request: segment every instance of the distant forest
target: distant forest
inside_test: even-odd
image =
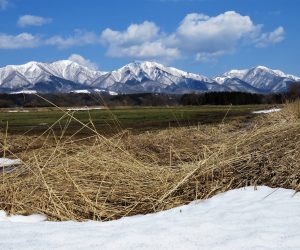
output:
[[[0,108],[14,108],[21,107],[25,108],[36,107],[53,107],[54,104],[60,107],[67,107],[98,106],[106,106],[110,107],[119,106],[161,106],[192,105],[227,105],[268,104],[280,104],[285,102],[286,100],[295,99],[300,97],[300,84],[295,85],[291,85],[287,93],[275,94],[259,94],[240,92],[216,92],[196,93],[179,95],[169,94],[146,93],[136,94],[131,94],[109,95],[105,93],[96,93],[86,94],[82,93],[56,94],[41,94],[37,95],[33,94],[0,94]]]

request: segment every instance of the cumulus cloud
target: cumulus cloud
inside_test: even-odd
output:
[[[59,35],[51,37],[45,40],[44,44],[49,45],[56,46],[61,49],[66,48],[68,48],[74,46],[81,46],[99,43],[99,37],[93,32],[87,32],[79,30],[76,30],[74,35],[66,37],[59,36]]]
[[[28,48],[32,48],[40,46],[54,46],[60,49],[63,49],[75,46],[83,46],[91,44],[95,44],[100,43],[99,36],[92,32],[87,32],[76,30],[73,35],[67,37],[63,37],[58,35],[50,37],[41,36],[35,35],[28,33],[21,33],[17,35],[1,34],[0,32],[0,49]]]
[[[8,6],[9,3],[8,0],[0,0],[0,10],[5,10]]]
[[[84,66],[93,70],[98,70],[98,67],[96,63],[94,63],[88,59],[87,59],[82,56],[78,54],[73,54],[69,56],[68,60],[78,63],[80,65]]]
[[[179,46],[186,51],[198,53],[213,53],[231,51],[235,48],[238,42],[245,38],[250,39],[256,36],[260,31],[260,25],[254,25],[250,18],[250,17],[241,15],[233,11],[229,11],[214,17],[211,17],[201,14],[196,13],[188,14],[183,20],[176,31],[175,36],[178,41],[178,46]]]
[[[102,32],[101,37],[102,41],[107,44],[129,45],[134,44],[139,44],[144,42],[148,42],[152,40],[157,38],[159,35],[159,28],[155,23],[147,21],[146,21],[141,24],[133,24],[129,26],[128,27],[125,31],[115,31],[109,28],[106,29]]]
[[[284,32],[285,34],[284,28],[280,26],[272,32],[267,33],[263,33],[256,41],[257,47],[259,47],[261,48],[269,46],[269,45],[279,43],[284,40]]]
[[[161,31],[159,27],[153,22],[146,21],[140,24],[133,24],[123,31],[113,30],[109,28],[103,31],[101,35],[101,39],[104,45],[107,46],[107,55],[113,57],[157,58],[161,58],[176,59],[183,55],[188,56],[193,56],[196,60],[203,61],[210,61],[225,54],[232,53],[239,47],[243,45],[255,44],[258,47],[262,47],[267,46],[272,43],[277,43],[283,40],[284,33],[282,26],[272,32],[266,33],[262,33],[262,25],[254,23],[249,16],[244,16],[234,11],[228,11],[216,16],[208,16],[201,13],[193,13],[186,15],[174,32],[167,34]]]
[[[40,38],[29,33],[21,33],[17,35],[11,35],[0,33],[0,49],[10,49],[29,48],[33,48],[38,46],[42,43],[41,42]]]
[[[166,57],[166,59],[171,58],[178,58],[180,55],[180,51],[176,48],[169,48],[165,46],[162,42],[158,41],[153,41],[155,42],[145,42],[140,44],[134,45],[132,45],[128,47],[116,46],[117,47],[111,46],[109,49],[107,54],[112,57],[123,57],[146,59],[145,58],[151,59],[155,59],[163,57]]]
[[[214,62],[218,59],[217,58],[221,57],[222,55],[230,53],[229,51],[220,51],[216,52],[202,52],[196,53],[195,57],[196,61],[203,62],[203,63]]]
[[[24,15],[20,17],[19,18],[17,24],[19,27],[23,27],[34,26],[41,26],[51,22],[53,20],[50,18],[46,18],[38,16],[28,15]]]
[[[101,35],[101,39],[102,43],[108,47],[107,55],[114,57],[125,57],[143,59],[156,59],[164,57],[165,59],[172,58],[177,58],[180,56],[180,52],[177,48],[169,47],[163,40],[164,34],[160,30],[160,29],[154,22],[145,21],[140,24],[131,24],[126,30],[122,31],[115,31],[109,28],[105,29]]]
[[[103,31],[101,35],[101,39],[102,43],[108,47],[107,55],[114,57],[124,57],[144,59],[155,59],[163,57],[174,58],[179,57],[180,51],[176,48],[168,47],[161,38],[165,35],[160,31],[160,29],[154,22],[145,21],[140,24],[131,24],[126,30],[122,31],[116,31],[108,28]]]

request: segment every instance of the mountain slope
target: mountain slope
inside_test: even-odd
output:
[[[238,78],[234,77],[235,78],[226,78],[223,80],[222,81],[222,86],[229,88],[231,91],[242,92],[256,93],[260,93],[264,91],[260,89],[254,87],[248,83]]]

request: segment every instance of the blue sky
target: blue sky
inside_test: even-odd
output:
[[[134,60],[153,60],[191,72],[212,76],[218,75],[233,68],[248,68],[258,65],[262,65],[300,76],[299,60],[300,56],[299,46],[300,42],[299,24],[300,1],[296,0],[119,0],[45,0],[41,1],[33,0],[0,0],[0,67],[10,64],[21,64],[31,61],[40,61],[47,62],[69,58],[82,64],[101,70],[112,70]]]

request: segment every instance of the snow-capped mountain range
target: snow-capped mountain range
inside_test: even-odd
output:
[[[139,93],[144,92],[167,93],[175,93],[180,94],[194,92],[219,91],[239,91],[261,93],[279,92],[286,91],[289,83],[296,82],[300,84],[300,78],[292,75],[288,75],[278,70],[274,70],[261,66],[256,67],[248,70],[232,70],[212,79],[198,74],[190,73],[154,62],[134,62],[126,65],[120,69],[109,72],[96,71],[80,65],[75,62],[67,60],[62,60],[51,63],[31,62],[21,65],[9,65],[0,69],[0,92],[12,93],[27,92],[69,92],[86,93],[94,91],[106,91],[112,93]]]

